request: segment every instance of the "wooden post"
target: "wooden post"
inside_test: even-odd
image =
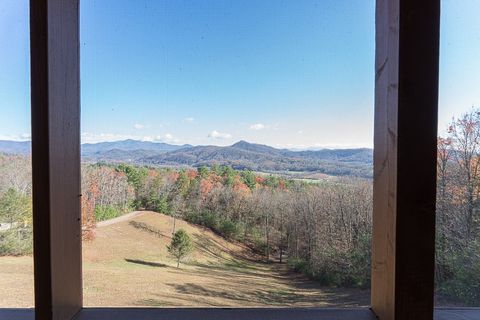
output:
[[[377,0],[376,15],[376,50],[374,168],[374,197],[372,263],[372,308],[380,320],[433,320],[434,265],[435,239],[436,158],[439,44],[440,0]]]
[[[58,320],[71,319],[82,307],[80,192],[80,104],[78,0],[30,0],[31,71],[32,145],[33,197],[35,300],[35,315],[37,320]]]

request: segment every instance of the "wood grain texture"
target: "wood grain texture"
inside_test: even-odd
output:
[[[80,196],[80,102],[78,0],[30,0],[31,64],[32,146],[34,236],[35,307],[36,319],[70,319],[82,307]]]
[[[372,257],[372,307],[381,320],[433,319],[435,230],[436,165],[439,35],[440,0],[421,1],[407,0],[378,0],[376,10],[376,56],[374,170],[374,203]]]
[[[374,169],[373,212],[372,261],[372,289],[371,302],[373,309],[381,319],[394,319],[395,279],[395,239],[397,176],[396,172],[397,164],[397,135],[398,129],[397,125],[398,97],[398,38],[399,0],[378,0],[376,4],[376,40],[375,75],[375,111],[374,122],[375,126],[374,143]]]

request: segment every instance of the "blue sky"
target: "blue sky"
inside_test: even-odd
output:
[[[289,1],[233,1],[221,0],[211,1],[81,0],[81,40],[82,138],[84,142],[108,141],[129,138],[178,143],[229,145],[241,139],[289,148],[373,146],[374,1],[359,0]],[[444,0],[442,10],[440,108],[439,129],[443,130],[453,115],[459,115],[473,105],[480,106],[480,91],[476,88],[480,81],[480,22],[476,15],[480,10],[480,1],[470,0],[458,1]],[[27,139],[30,131],[29,90],[28,0],[0,0],[0,139]]]

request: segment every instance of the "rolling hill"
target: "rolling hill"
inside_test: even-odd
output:
[[[85,157],[89,156],[93,156],[96,154],[102,154],[111,151],[111,150],[132,151],[142,150],[160,153],[172,151],[177,150],[183,148],[191,147],[191,145],[174,145],[160,142],[140,141],[128,139],[128,140],[110,142],[90,143],[86,143],[82,144],[82,155]]]
[[[266,172],[293,171],[298,172],[319,172],[331,175],[341,175],[370,177],[372,173],[372,158],[373,154],[371,149],[350,149],[307,151],[293,151],[285,149],[277,149],[272,147],[241,141],[231,146],[222,147],[216,146],[199,146],[184,148],[161,154],[140,158],[139,161],[143,163],[167,166],[181,165],[193,167],[219,165],[228,165],[236,169],[247,169]]]
[[[228,241],[207,229],[177,219],[175,227],[185,229],[193,240],[194,250],[187,260],[177,269],[175,259],[169,255],[166,246],[170,243],[173,225],[172,217],[152,212],[137,212],[102,222],[96,226],[96,239],[82,242],[83,256],[84,302],[86,306],[132,306],[167,307],[171,306],[196,307],[314,307],[367,306],[369,302],[369,290],[324,287],[300,274],[289,272],[286,264],[261,262],[263,258],[251,252],[249,248],[240,243]],[[30,256],[17,257],[5,256],[0,258],[0,288],[8,288],[8,294],[0,295],[0,307],[33,307],[33,260]]]

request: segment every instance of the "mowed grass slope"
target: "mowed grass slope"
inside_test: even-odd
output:
[[[170,242],[173,229],[173,218],[168,216],[152,212],[143,212],[126,219],[120,219],[113,223],[97,227],[95,240],[84,242],[83,246],[84,292],[84,302],[86,306],[228,306],[236,307],[273,306],[305,307],[310,306],[356,306],[369,304],[369,292],[363,290],[335,288],[324,288],[300,275],[289,272],[284,264],[261,262],[261,257],[254,254],[242,244],[230,242],[209,230],[177,219],[176,229],[182,228],[188,232],[194,243],[194,251],[187,260],[177,270],[175,260],[169,255],[166,247]],[[31,259],[27,258],[2,257],[0,261],[0,288],[15,288],[15,299],[11,299],[5,293],[0,294],[0,306],[28,306],[33,290],[31,282]],[[18,279],[22,287],[14,285]]]

